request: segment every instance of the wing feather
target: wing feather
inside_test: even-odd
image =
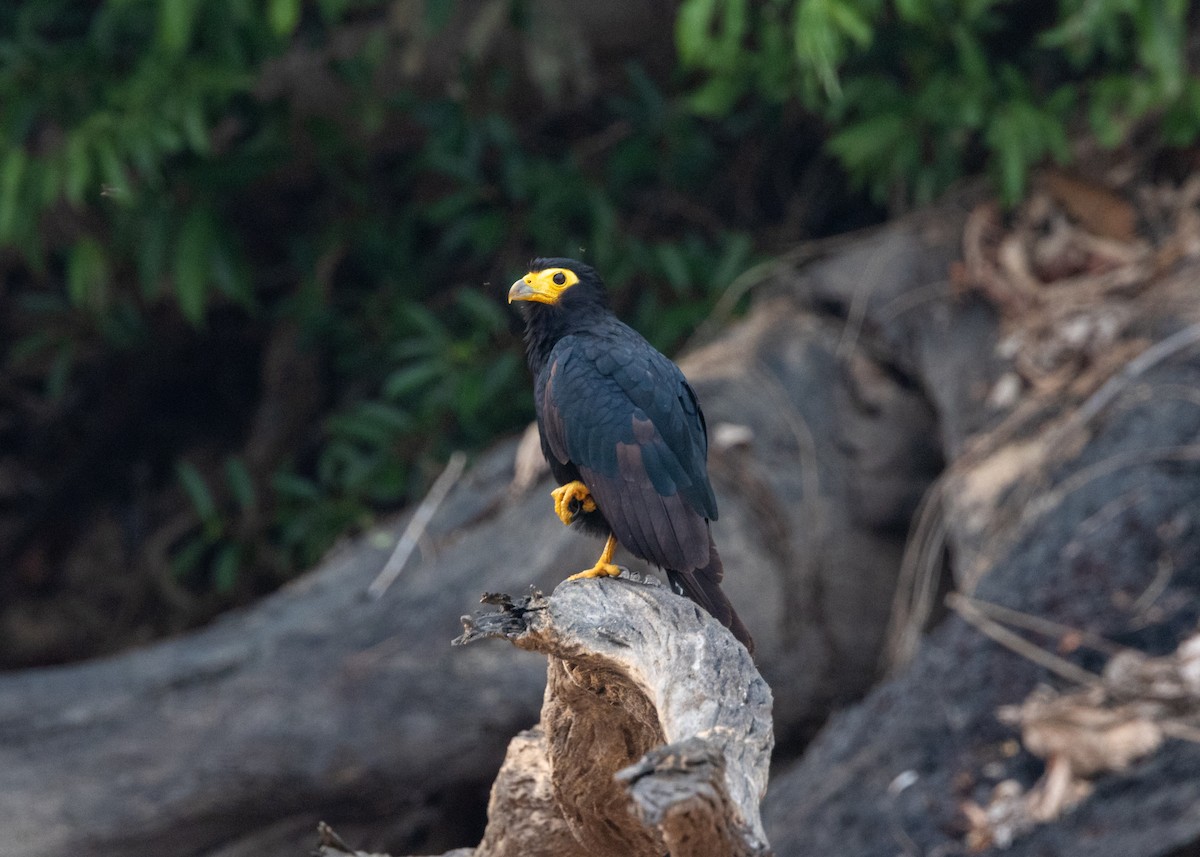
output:
[[[689,570],[706,566],[709,558],[708,520],[716,517],[716,507],[706,470],[707,437],[704,420],[693,393],[679,369],[623,324],[614,337],[564,337],[554,349],[544,375],[539,419],[545,446],[561,461],[576,467],[618,540],[631,552],[667,569]]]

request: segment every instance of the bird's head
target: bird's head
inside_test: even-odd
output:
[[[566,311],[608,306],[607,292],[599,275],[592,267],[575,260],[564,258],[537,258],[530,263],[529,272],[512,284],[508,294],[508,302],[520,301],[546,305]]]

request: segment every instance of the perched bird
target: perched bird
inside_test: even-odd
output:
[[[672,589],[696,602],[723,623],[752,652],[753,640],[720,587],[724,570],[710,531],[710,521],[717,519],[717,506],[707,473],[707,430],[697,397],[678,367],[612,313],[603,280],[591,266],[566,258],[543,258],[532,261],[529,272],[509,288],[508,303],[518,302],[526,324],[527,357],[534,379],[535,404],[542,450],[560,487],[553,492],[556,513],[565,524],[579,523],[584,529],[608,539],[596,565],[568,579],[615,576],[620,572],[612,560],[618,543],[637,556],[665,570]]]

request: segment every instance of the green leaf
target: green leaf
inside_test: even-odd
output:
[[[675,20],[675,37],[679,59],[684,67],[695,67],[702,66],[707,55],[710,42],[710,30],[716,7],[716,0],[685,0],[680,7]]]
[[[894,0],[896,10],[900,19],[908,23],[919,24],[928,22],[931,6],[927,0]]]
[[[869,46],[873,37],[873,29],[867,19],[850,4],[839,0],[827,0],[829,18],[846,37],[860,48],[865,48]]]
[[[722,9],[720,39],[714,47],[720,55],[722,61],[727,64],[738,62],[748,21],[746,5],[746,0],[722,0]]]
[[[448,346],[450,338],[445,326],[438,316],[426,307],[416,302],[407,302],[400,309],[401,316],[426,340],[444,346]]]
[[[500,398],[510,396],[516,381],[520,374],[520,362],[514,353],[509,352],[500,355],[498,359],[485,369],[482,381],[482,387],[485,394],[485,400],[488,404]]]
[[[371,469],[370,457],[362,452],[355,443],[340,439],[326,445],[322,451],[316,467],[318,478],[323,485],[344,491],[360,486]],[[337,421],[334,417],[327,421],[331,424]],[[373,438],[368,442],[375,444],[377,439]],[[331,425],[331,432],[335,426]]]
[[[1025,100],[1013,99],[1004,104],[996,111],[985,132],[985,141],[997,162],[996,167],[999,172],[1002,197],[1007,205],[1015,205],[1023,196],[1029,168],[1050,153],[1064,158],[1068,152],[1065,128],[1053,115]]]
[[[11,366],[19,366],[23,362],[43,354],[54,347],[57,342],[56,338],[49,330],[37,330],[14,341],[10,347],[7,356],[7,363]]]
[[[64,160],[61,154],[57,157],[37,157],[32,163],[28,180],[31,187],[36,185],[37,191],[32,205],[42,210],[57,205],[63,196],[66,178]]]
[[[151,211],[145,213],[140,223],[140,238],[136,253],[136,258],[140,295],[148,301],[156,300],[162,295],[163,285],[162,281],[165,269],[169,234],[167,219],[159,212]]]
[[[210,213],[205,209],[196,206],[185,221],[177,240],[174,269],[176,298],[183,316],[194,325],[200,325],[204,318],[211,277],[212,261],[211,257],[214,227]]]
[[[198,516],[206,525],[210,522],[220,520],[215,500],[204,479],[196,468],[186,461],[179,461],[176,466],[176,470],[180,483]]]
[[[77,130],[69,136],[65,148],[65,191],[68,202],[75,208],[79,208],[83,202],[88,186],[92,179],[92,158],[84,135]]]
[[[1134,17],[1137,24],[1137,52],[1143,66],[1151,71],[1156,78],[1162,97],[1169,100],[1177,97],[1182,90],[1186,73],[1186,64],[1183,56],[1185,35],[1188,31],[1185,20],[1186,4],[1170,0],[1159,0],[1159,2],[1140,4],[1137,8]]]
[[[225,470],[226,480],[234,500],[242,510],[252,510],[256,504],[256,497],[253,480],[243,461],[236,457],[229,457],[225,463]]]
[[[443,374],[443,368],[440,364],[433,362],[426,362],[405,367],[392,373],[385,381],[382,390],[384,397],[392,401],[401,400],[423,387],[440,380]]]
[[[847,17],[845,11],[839,12],[839,0],[806,0],[796,5],[793,20],[793,42],[795,54],[801,65],[814,75],[828,99],[837,101],[841,96],[841,86],[838,73],[839,67],[845,56],[842,28]],[[849,18],[855,17],[851,11]]]
[[[449,23],[455,6],[454,0],[425,0],[425,18],[430,29],[434,32],[442,31]]]
[[[741,232],[737,232],[726,235],[726,242],[717,265],[710,275],[710,286],[722,291],[731,284],[749,265],[754,246],[752,240],[748,234]]]
[[[281,499],[286,501],[312,503],[322,500],[325,496],[320,486],[311,480],[290,471],[279,471],[272,478],[272,488]]]
[[[190,42],[197,15],[201,4],[201,0],[161,0],[157,4],[159,12],[158,44],[172,54],[181,54]]]
[[[367,499],[374,504],[393,504],[403,500],[408,486],[408,469],[403,462],[395,458],[389,458],[378,462],[372,473],[369,485],[366,490]]]
[[[240,546],[232,542],[226,542],[219,547],[212,569],[212,580],[215,591],[219,594],[225,595],[233,591],[237,582],[242,561]]]
[[[84,236],[69,249],[67,263],[67,292],[70,303],[76,307],[89,307],[97,310],[107,302],[109,274],[108,261],[104,247],[92,236]]]
[[[239,259],[233,256],[232,240],[226,235],[214,230],[211,257],[211,269],[212,281],[216,286],[218,291],[245,308],[252,308],[256,301],[248,278],[245,274]]]
[[[193,151],[203,154],[208,152],[210,147],[209,134],[203,106],[197,99],[183,104],[181,128],[189,146]]]
[[[57,349],[45,382],[47,396],[53,401],[58,401],[62,399],[67,391],[72,371],[75,367],[77,347],[74,341],[65,341]]]
[[[209,543],[203,537],[193,537],[172,553],[170,563],[172,575],[177,579],[185,578],[197,569],[209,548]]]
[[[876,114],[860,121],[846,124],[842,130],[831,137],[827,144],[828,149],[842,160],[850,173],[862,175],[873,166],[883,162],[894,151],[899,141],[907,135],[911,135],[912,129],[906,117],[897,113],[884,112]]]
[[[959,25],[951,28],[951,34],[956,50],[960,69],[973,87],[986,89],[990,88],[990,75],[988,58],[977,33],[964,26]]]
[[[24,149],[15,145],[9,149],[4,158],[3,165],[0,169],[0,243],[13,238],[17,213],[20,209],[22,180],[26,170],[28,158]]]
[[[692,278],[686,260],[680,247],[675,244],[664,244],[657,248],[656,255],[669,284],[677,295],[684,295],[688,293],[692,284]]]
[[[427,217],[431,223],[440,225],[450,223],[464,216],[479,200],[479,189],[474,187],[464,187],[422,207],[423,216]]]
[[[271,28],[277,36],[288,36],[292,34],[299,22],[301,13],[301,0],[269,0],[268,17]]]
[[[323,21],[327,24],[333,24],[341,20],[346,11],[354,0],[318,0],[318,8],[321,14]]]
[[[494,332],[498,332],[507,328],[507,317],[498,300],[487,297],[477,289],[459,289],[456,295],[456,303],[470,318],[474,329]]]
[[[347,411],[330,416],[327,421],[328,432],[339,438],[364,444],[368,447],[385,448],[394,443],[400,435],[412,429],[412,419],[407,412],[393,405],[375,401],[358,402]],[[343,464],[352,464],[358,454],[357,450],[348,455],[338,454],[338,460]]]
[[[105,184],[103,189],[105,195],[123,200],[127,198],[129,193],[127,174],[118,154],[115,146],[110,140],[102,139],[96,142],[96,152],[101,174]]]
[[[743,87],[730,77],[721,76],[712,78],[688,96],[687,101],[691,110],[702,116],[716,117],[727,114],[743,92]]]
[[[1180,98],[1168,110],[1163,119],[1163,139],[1168,145],[1182,148],[1193,144],[1200,133],[1200,79],[1189,79]]]
[[[384,402],[376,401],[364,401],[357,405],[354,412],[365,419],[369,419],[393,433],[402,433],[411,430],[413,425],[412,418],[404,409]]]

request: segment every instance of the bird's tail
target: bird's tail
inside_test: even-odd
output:
[[[710,543],[709,562],[707,566],[693,571],[684,572],[667,569],[666,573],[673,590],[687,597],[702,607],[732,632],[750,653],[754,653],[753,639],[720,586],[724,573],[723,564],[710,534],[709,539]]]

